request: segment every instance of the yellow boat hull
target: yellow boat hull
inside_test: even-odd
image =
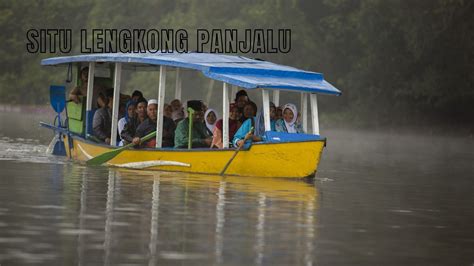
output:
[[[226,171],[226,175],[272,177],[302,178],[314,175],[317,169],[325,143],[325,139],[321,140],[279,143],[255,143],[247,150],[241,150],[234,159]],[[209,174],[219,174],[234,154],[236,150],[200,149],[187,150],[171,149],[130,149],[123,151],[107,163],[111,166],[140,169]],[[71,139],[73,149],[69,149],[67,137],[64,138],[68,157],[78,161],[84,162],[105,152],[110,151],[111,147],[74,137]]]

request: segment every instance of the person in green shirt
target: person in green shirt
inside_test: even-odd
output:
[[[187,107],[193,109],[194,113],[192,118],[193,122],[192,129],[192,148],[209,148],[212,141],[212,137],[209,133],[204,122],[203,104],[202,101],[196,100],[191,100],[187,102]],[[175,136],[174,140],[175,148],[188,148],[189,130],[189,115],[188,117],[180,121],[177,125],[175,132]]]

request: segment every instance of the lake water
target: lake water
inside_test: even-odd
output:
[[[45,265],[162,265],[166,264],[197,265],[474,265],[474,142],[472,138],[426,136],[424,132],[405,134],[328,129],[321,132],[329,139],[319,169],[313,181],[266,178],[243,178],[109,169],[105,167],[86,167],[45,153],[52,135],[48,130],[38,128],[38,120],[52,121],[42,110],[21,113],[3,111],[0,118],[0,265],[40,264]]]

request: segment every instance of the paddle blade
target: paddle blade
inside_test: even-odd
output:
[[[50,85],[50,103],[52,107],[57,113],[61,113],[64,110],[66,102],[65,95],[65,86]]]
[[[94,166],[102,165],[102,164],[107,162],[107,161],[111,160],[119,154],[123,149],[117,149],[107,152],[104,153],[98,156],[88,160],[86,163],[87,165]]]
[[[104,153],[96,157],[89,159],[86,163],[87,165],[94,166],[102,165],[104,163],[114,158],[115,157],[124,150],[128,148],[135,146],[133,145],[135,144],[131,143],[120,148],[110,151]],[[139,140],[142,142],[146,141],[156,136],[156,131],[150,133]]]

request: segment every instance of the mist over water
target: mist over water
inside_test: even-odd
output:
[[[427,135],[423,132],[403,133],[332,129],[322,128],[321,134],[328,138],[318,172],[312,182],[267,178],[222,178],[214,176],[120,170],[106,167],[87,167],[45,153],[53,134],[37,126],[40,119],[50,123],[53,116],[46,112],[1,112],[0,136],[0,265],[27,264],[64,265],[77,264],[158,264],[295,265],[473,265],[474,233],[472,226],[474,219],[474,180],[474,141],[470,138]]]

